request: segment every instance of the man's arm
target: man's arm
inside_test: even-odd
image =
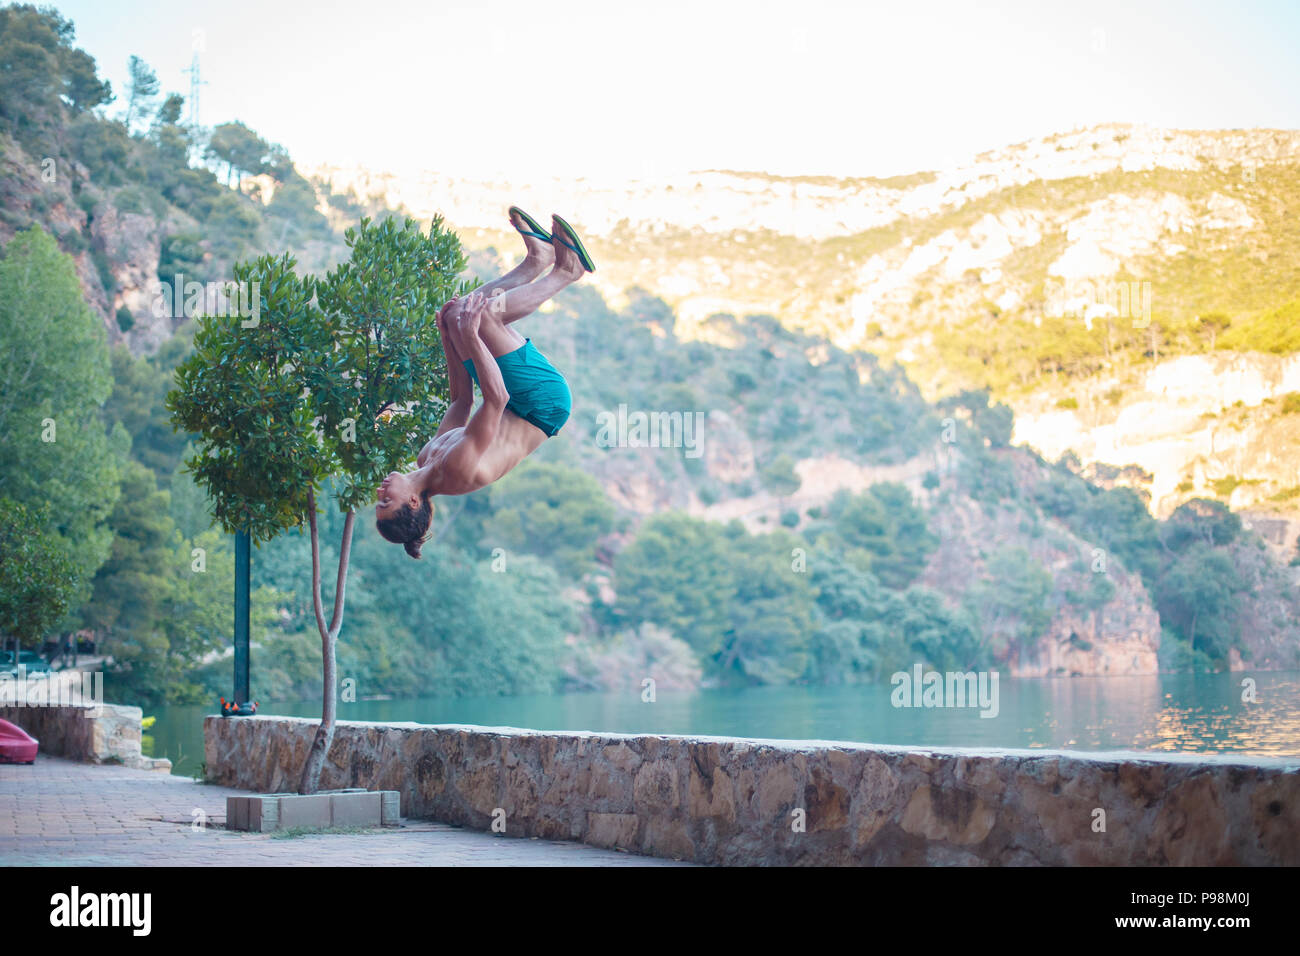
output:
[[[460,339],[477,371],[483,402],[470,419],[461,442],[451,456],[464,474],[474,467],[497,436],[505,409],[510,397],[495,360],[479,335],[480,318],[487,301],[476,291],[468,297],[461,315]]]
[[[454,335],[449,332],[447,315],[455,299],[447,303],[438,311],[437,324],[446,359],[449,384],[449,406],[441,422],[435,437],[450,429],[464,426],[469,416],[473,403],[473,385],[454,340]]]

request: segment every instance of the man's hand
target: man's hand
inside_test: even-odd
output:
[[[486,305],[486,300],[482,293],[475,291],[466,296],[460,311],[459,326],[462,336],[477,338],[483,311]]]

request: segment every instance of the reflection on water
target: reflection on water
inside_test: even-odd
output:
[[[509,726],[546,730],[587,730],[829,740],[901,745],[1300,755],[1300,673],[1259,673],[1025,680],[1001,679],[998,716],[983,719],[978,708],[893,708],[888,684],[847,687],[773,687],[659,695],[655,703],[642,703],[639,691],[502,698],[431,698],[339,704],[339,719]],[[214,708],[169,706],[145,711],[159,717],[152,733],[154,755],[172,758],[175,773],[193,775],[203,760],[202,717]],[[261,705],[263,713],[318,717],[319,701]],[[1255,681],[1256,702],[1243,702],[1243,679]]]

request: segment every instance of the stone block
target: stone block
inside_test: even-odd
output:
[[[272,832],[280,827],[280,798],[289,794],[271,794],[250,797],[247,818],[247,829],[253,832]]]
[[[380,791],[381,803],[381,826],[400,826],[400,792],[395,790]]]
[[[229,796],[226,801],[226,826],[228,830],[245,831],[249,829],[249,805],[252,798],[244,796]]]
[[[382,799],[379,792],[352,791],[329,794],[331,825],[335,827],[368,827],[381,825]]]
[[[279,799],[279,827],[286,829],[298,827],[328,828],[331,824],[331,796],[326,794],[284,796]]]

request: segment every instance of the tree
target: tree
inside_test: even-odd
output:
[[[100,105],[110,102],[113,98],[110,83],[98,79],[95,60],[81,49],[64,49],[64,85],[63,94],[74,112],[84,112]]]
[[[157,149],[153,151],[144,151],[143,159],[147,180],[158,189],[170,191],[178,176],[188,171],[191,131],[182,122],[184,99],[181,95],[172,93],[168,95],[156,112],[149,130],[148,138]]]
[[[131,440],[120,426],[106,434],[100,410],[112,387],[105,327],[84,300],[73,260],[59,250],[54,239],[37,225],[15,235],[0,262],[0,435],[5,451],[0,458],[0,495],[30,506],[48,503],[48,524],[38,527],[71,561],[75,605],[92,576],[108,555],[112,534],[105,523],[119,495],[119,468]]]
[[[355,515],[385,474],[410,462],[412,453],[435,431],[446,406],[446,370],[435,318],[440,303],[467,287],[456,279],[466,263],[457,238],[436,217],[426,237],[413,219],[372,224],[368,219],[345,234],[352,256],[322,278],[295,275],[293,256],[264,257],[235,266],[235,277],[259,302],[258,320],[216,316],[202,318],[195,335],[194,353],[176,369],[176,387],[167,398],[175,425],[196,435],[197,452],[185,464],[213,501],[213,516],[228,533],[244,530],[259,543],[306,523],[310,531],[313,611],[321,641],[324,681],[322,718],[302,772],[300,792],[314,793],[333,737],[337,699],[336,643],[342,624]],[[317,493],[330,478],[335,481],[338,506],[344,516],[331,614],[327,622],[322,597]],[[379,416],[390,408],[401,412],[381,421]]]
[[[124,121],[129,132],[134,120],[147,113],[160,90],[158,78],[145,61],[133,54],[128,60],[128,86],[127,105]]]
[[[969,415],[972,426],[992,448],[1003,448],[1010,444],[1014,426],[1014,411],[1003,403],[990,404],[990,390],[985,388],[976,390],[965,390],[938,403],[938,407],[945,411],[965,410]]]
[[[720,526],[676,511],[653,515],[642,524],[634,541],[620,552],[616,560],[617,617],[633,627],[647,621],[655,622],[687,642],[702,658],[713,659],[722,649],[729,611],[738,589],[731,561],[732,549]]]
[[[256,175],[267,170],[269,164],[277,164],[283,161],[283,148],[274,148],[243,123],[235,121],[218,125],[213,129],[206,152],[210,158],[226,163],[228,169],[227,182],[229,186],[231,176],[236,174],[236,189],[241,188],[243,174]]]
[[[45,526],[49,517],[44,509],[30,509],[6,498],[0,498],[0,648],[5,638],[13,638],[21,646],[34,647],[65,616],[75,590],[74,568],[71,561],[57,542],[45,535],[33,534],[31,529]]]
[[[93,579],[91,599],[80,612],[83,624],[105,633],[105,648],[113,658],[115,687],[140,701],[198,702],[200,689],[186,678],[199,656],[218,649],[234,625],[230,596],[233,579],[233,557],[215,532],[204,532],[194,544],[181,538],[169,513],[169,493],[158,489],[153,472],[132,459],[125,467],[121,496],[109,521],[115,535],[110,556]],[[269,613],[266,593],[254,594],[254,611],[262,624]]]
[[[173,93],[168,95],[157,111],[155,119],[156,124],[163,126],[176,126],[180,124],[184,103],[183,95]]]
[[[1068,521],[1075,533],[1086,539],[1095,541],[1120,558],[1129,567],[1136,569],[1149,581],[1158,575],[1161,548],[1159,523],[1149,512],[1144,492],[1123,485],[1104,490],[1087,484],[1076,478],[1073,482],[1084,491],[1084,500],[1078,514]]]
[[[1053,577],[1024,547],[1002,545],[992,552],[987,561],[984,578],[971,587],[967,594],[967,602],[973,614],[982,624],[989,645],[999,659],[1016,659],[1020,653],[1027,652],[1048,628],[1054,615],[1052,603]]]
[[[42,227],[34,225],[13,238],[0,261],[0,433],[12,439],[19,418],[27,419],[33,407],[70,396],[83,396],[98,409],[113,387],[103,325],[84,301],[72,260],[60,251],[55,240]]]
[[[1208,499],[1198,498],[1187,501],[1178,507],[1164,524],[1161,536],[1166,548],[1174,552],[1180,552],[1197,543],[1213,546],[1220,546],[1232,543],[1240,532],[1242,525],[1241,517],[1233,513],[1224,503]]]
[[[526,462],[489,490],[494,513],[484,529],[483,545],[523,550],[548,558],[560,569],[578,576],[592,563],[596,541],[611,531],[615,512],[600,483],[586,473],[562,465]]]
[[[889,607],[890,595],[875,577],[832,553],[816,561],[811,571],[811,582],[817,593],[815,621],[816,625],[809,643],[808,679],[825,684],[853,683],[879,675],[881,647],[890,639],[881,622]]]
[[[987,658],[986,651],[982,648],[975,622],[969,612],[949,606],[941,593],[923,586],[915,586],[900,594],[894,595],[883,621],[885,633],[889,635],[889,651],[902,654],[892,659],[882,654],[882,671],[901,670],[918,661],[926,662],[936,670],[966,670],[984,665]]]
[[[40,140],[42,149],[55,145],[45,140],[44,133],[60,123],[65,102],[75,112],[82,112],[111,99],[110,85],[97,80],[93,58],[71,46],[75,33],[72,24],[51,8],[39,9],[29,5],[11,5],[0,10],[0,118],[7,120],[22,142],[29,145]]]
[[[1203,651],[1213,662],[1222,663],[1239,639],[1238,609],[1240,595],[1248,589],[1229,555],[1203,541],[1197,541],[1189,546],[1168,568],[1156,588],[1156,607],[1162,620],[1194,650]]]
[[[779,497],[786,497],[795,493],[801,485],[801,481],[795,469],[795,461],[791,455],[783,453],[778,455],[763,465],[760,470],[760,476],[763,483],[771,492]]]
[[[1212,312],[1198,318],[1197,323],[1199,330],[1209,335],[1209,348],[1212,352],[1216,347],[1217,337],[1231,327],[1231,320],[1224,312]]]
[[[111,633],[117,629],[128,639],[141,636],[156,626],[166,589],[174,528],[169,512],[166,492],[158,490],[154,473],[137,462],[129,461],[123,470],[122,493],[108,521],[115,535],[109,559],[100,567],[93,580],[91,600],[82,612],[86,626]]]
[[[266,146],[265,154],[264,171],[278,184],[282,185],[292,178],[296,177],[305,183],[302,177],[298,175],[286,148],[280,144],[271,143]]]
[[[318,199],[313,186],[290,166],[287,173],[278,174],[272,170],[270,176],[282,175],[271,199],[266,208],[270,227],[279,234],[284,234],[294,243],[309,239],[329,239],[334,235],[328,220],[317,208]]]
[[[552,568],[531,555],[511,555],[507,573],[497,573],[485,560],[461,561],[446,549],[439,548],[434,569],[420,567],[375,534],[373,540],[399,569],[395,576],[383,575],[383,586],[394,585],[391,599],[400,618],[415,635],[429,671],[424,686],[425,693],[481,695],[551,693],[560,678],[565,635],[576,628],[572,605],[560,595],[564,584]]]
[[[814,593],[804,573],[792,573],[792,556],[803,542],[785,530],[759,536],[749,536],[737,524],[728,532],[732,550],[729,560],[736,584],[735,599],[727,604],[728,623],[715,670],[723,681],[756,684],[786,684],[802,675],[808,667],[807,645],[813,626]]]
[[[719,680],[731,683],[784,683],[801,676],[808,666],[807,643],[813,624],[813,591],[804,574],[792,572],[792,555],[801,540],[783,531],[760,536],[748,535],[739,521],[723,526],[673,511],[652,516],[640,527],[636,539],[617,556],[615,582],[618,597],[614,616],[617,623],[638,626],[644,622],[659,624],[687,643]]]
[[[938,539],[929,529],[925,512],[915,504],[910,490],[905,486],[892,483],[878,483],[857,495],[843,489],[835,494],[827,508],[828,520],[814,529],[816,543],[826,543],[865,570],[869,571],[888,587],[900,589],[909,585],[924,568],[930,554],[938,544]]]
[[[173,430],[164,404],[178,356],[175,347],[188,337],[180,336],[168,340],[154,356],[135,358],[125,346],[116,346],[112,352],[114,383],[112,392],[104,407],[104,417],[111,423],[120,422],[131,437],[131,452],[134,459],[153,470],[160,483],[166,483],[180,464],[188,437]]]

